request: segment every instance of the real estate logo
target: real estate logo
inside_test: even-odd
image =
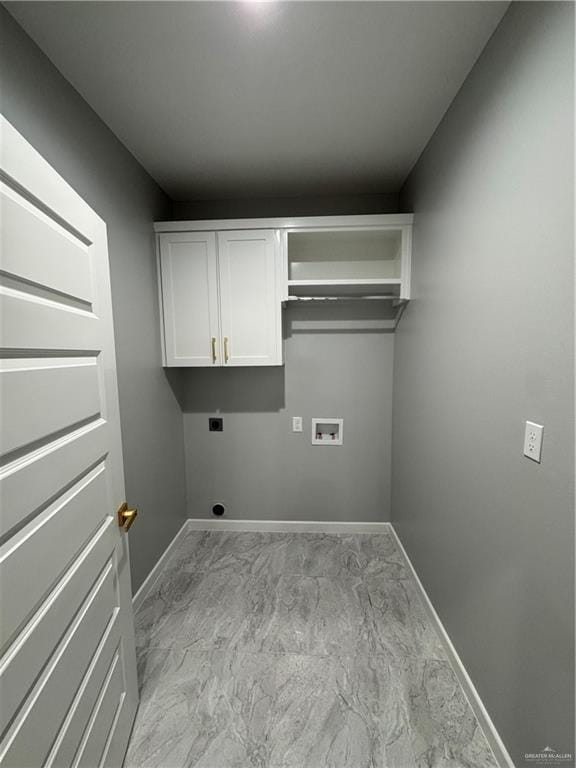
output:
[[[538,764],[561,764],[564,762],[572,761],[573,756],[572,753],[559,752],[549,746],[545,746],[540,752],[529,753],[525,753],[524,757],[526,762]]]

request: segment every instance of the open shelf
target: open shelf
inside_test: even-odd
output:
[[[360,298],[364,296],[399,298],[407,298],[406,263],[405,255],[407,251],[406,231],[404,226],[330,229],[289,230],[286,235],[287,273],[287,297],[317,297]]]
[[[399,297],[401,286],[401,279],[358,278],[360,279],[288,280],[288,295],[297,296],[338,296],[342,297],[349,296],[375,295]]]
[[[368,230],[297,231],[288,233],[288,280],[322,280],[329,279],[338,280],[375,279],[400,279],[401,273],[402,230],[398,229]]]

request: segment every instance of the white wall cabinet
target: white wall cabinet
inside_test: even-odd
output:
[[[277,273],[279,256],[277,247],[278,239],[274,231],[266,230],[245,230],[218,233],[218,247],[221,331],[224,365],[236,366],[278,365],[282,363],[281,300],[278,289]]]
[[[168,366],[209,366],[222,359],[221,348],[218,297],[218,268],[216,246],[216,235],[213,231],[160,234],[160,275],[162,294],[164,337],[164,363]]]
[[[412,214],[384,215],[157,222],[154,227],[158,235],[160,297],[162,312],[163,361],[165,366],[200,367],[271,366],[283,364],[282,308],[309,302],[310,307],[328,303],[378,299],[388,308],[387,328],[394,329],[410,296]]]
[[[159,272],[163,320],[164,362],[166,366],[198,367],[282,365],[281,297],[280,293],[278,236],[274,230],[240,230],[219,232],[171,232],[159,234]]]

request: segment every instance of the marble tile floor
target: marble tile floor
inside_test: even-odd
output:
[[[450,665],[446,653],[425,612],[412,577],[390,534],[203,532],[189,530],[182,538],[162,575],[135,616],[141,701],[124,768],[489,768],[498,766]]]

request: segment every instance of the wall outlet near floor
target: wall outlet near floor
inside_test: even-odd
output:
[[[524,449],[523,451],[525,456],[536,462],[540,463],[541,459],[541,455],[543,432],[544,426],[528,421],[526,421],[525,428]]]
[[[293,418],[292,416],[292,431],[295,432],[302,432],[303,430],[303,426],[302,417],[298,416],[294,416]]]
[[[223,432],[223,418],[215,417],[209,417],[209,431],[214,432]]]

